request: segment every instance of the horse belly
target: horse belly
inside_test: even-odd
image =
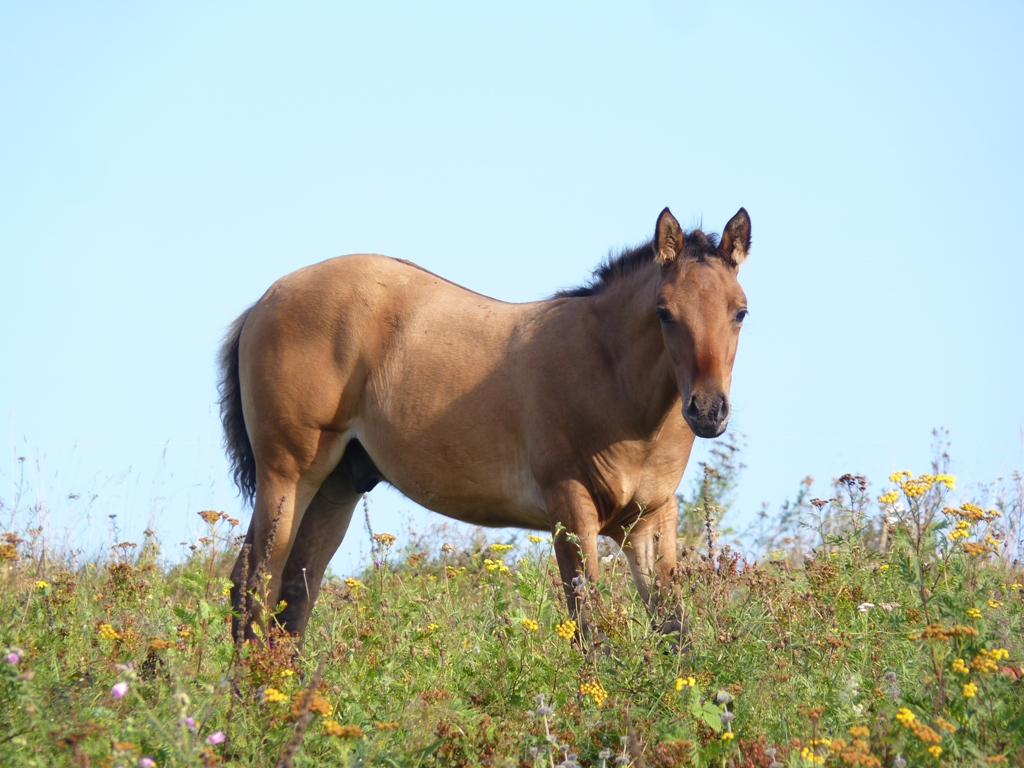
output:
[[[525,462],[513,457],[474,451],[455,445],[426,440],[417,445],[400,438],[393,441],[361,438],[386,480],[406,496],[422,506],[451,518],[472,524],[493,527],[518,527],[547,530],[550,524],[540,490]]]

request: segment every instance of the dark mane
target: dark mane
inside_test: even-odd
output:
[[[624,251],[617,255],[610,254],[594,271],[589,282],[575,288],[559,290],[554,298],[592,296],[600,293],[609,285],[621,278],[637,272],[646,265],[654,261],[653,239],[638,246]],[[708,258],[720,256],[718,249],[719,239],[716,234],[697,229],[685,234],[684,256],[702,261]]]

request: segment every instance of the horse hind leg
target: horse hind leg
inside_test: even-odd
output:
[[[321,486],[306,511],[283,573],[281,598],[288,604],[276,618],[286,631],[304,634],[314,604],[319,594],[323,576],[330,561],[346,535],[354,510],[363,494],[372,489],[383,477],[359,441],[354,439],[349,442],[341,462]]]

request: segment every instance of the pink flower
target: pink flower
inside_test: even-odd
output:
[[[187,727],[190,731],[195,732],[197,729],[197,725],[195,721],[190,715],[181,719],[179,723]]]
[[[156,762],[150,757],[146,756],[139,759],[138,764],[139,768],[156,768]]]
[[[114,699],[120,699],[127,693],[128,687],[128,683],[123,681],[115,684],[111,690],[111,694]]]
[[[20,654],[16,651],[12,650],[6,657],[7,662],[13,665],[19,664],[21,658]]]
[[[217,745],[222,743],[226,740],[226,736],[223,731],[216,731],[207,737],[207,742],[213,745]]]

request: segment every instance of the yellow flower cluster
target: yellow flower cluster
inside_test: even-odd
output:
[[[963,685],[963,694],[965,698],[973,698],[976,694],[978,690],[977,686],[971,682],[969,682]]]
[[[383,546],[386,547],[390,547],[396,540],[396,536],[389,533],[374,534],[373,539]]]
[[[586,695],[590,695],[593,699],[596,706],[601,707],[608,695],[606,690],[600,684],[597,680],[592,680],[581,684],[579,689],[581,694]]]
[[[555,626],[555,631],[558,636],[566,640],[571,640],[574,636],[577,629],[577,625],[575,621],[570,619]]]
[[[878,502],[885,505],[893,504],[899,497],[899,493],[895,490],[892,490],[878,497]]]
[[[48,582],[41,580],[37,580],[35,583],[35,587],[38,589],[45,589],[49,587]]]
[[[533,632],[538,631],[539,627],[539,623],[537,621],[527,618],[523,618],[521,621],[522,626],[527,630]]]
[[[362,738],[364,733],[359,725],[341,725],[333,720],[323,720],[323,725],[324,731],[327,735],[339,738]]]
[[[999,667],[998,662],[1003,659],[1008,658],[1009,654],[1008,650],[1004,648],[990,650],[981,649],[978,654],[972,661],[970,667],[984,674],[997,671]]]
[[[675,680],[675,691],[681,691],[684,686],[694,687],[696,684],[696,679],[692,676],[685,677],[687,678],[680,677]]]
[[[309,704],[308,711],[316,713],[324,717],[327,717],[334,713],[333,706],[325,699],[319,696],[313,695]],[[307,692],[301,691],[293,697],[291,712],[294,717],[298,717],[301,713],[302,701]]]
[[[973,556],[976,556],[995,551],[991,545],[985,543],[967,542],[963,545],[966,553]]]
[[[221,519],[221,513],[213,510],[205,510],[197,513],[204,521],[211,525],[213,525]]]
[[[951,669],[954,673],[961,674],[969,674],[969,668],[966,664],[963,658],[958,658],[951,664]]]
[[[488,548],[496,553],[503,553],[508,551],[512,549],[514,545],[508,544],[493,544]]]
[[[922,741],[927,743],[938,744],[941,740],[941,735],[929,726],[921,721],[905,706],[897,710],[896,717],[903,727],[913,732],[916,737]]]
[[[551,538],[531,534],[526,537],[530,542],[535,544],[545,542],[549,542]]]
[[[430,623],[426,626],[425,630],[428,632],[432,632],[440,628],[440,625],[439,625],[435,623]]]
[[[830,751],[838,754],[840,758],[847,766],[862,766],[866,768],[881,768],[880,760],[870,755],[870,746],[866,740],[869,736],[869,729],[864,726],[853,726],[848,730],[853,739],[848,747],[844,739],[834,739],[829,746]]]
[[[934,746],[929,747],[927,751],[934,757],[937,758],[942,754],[942,748],[936,745],[932,745]]]
[[[487,557],[484,561],[484,567],[489,571],[496,571],[502,574],[506,574],[510,572],[510,570],[504,562],[500,560],[493,560]]]
[[[970,534],[971,523],[964,519],[959,520],[955,529],[949,533],[949,539],[953,540],[969,538]]]
[[[345,579],[345,583],[349,588],[350,590],[354,590],[364,587],[362,580],[350,577]]]
[[[446,567],[446,577],[453,578],[465,572],[467,567],[461,566],[457,568],[448,564]]]
[[[265,703],[282,703],[288,701],[288,696],[277,689],[269,687],[263,691],[262,698]]]
[[[897,710],[895,717],[904,727],[909,727],[910,724],[916,721],[916,717],[907,707],[902,707]]]
[[[973,607],[966,610],[966,615],[974,619],[978,619],[982,617],[981,611]]]
[[[734,739],[735,735],[732,731],[726,731],[721,734],[721,741],[730,741]]]
[[[801,758],[806,762],[813,764],[823,764],[825,761],[825,755],[818,754],[812,746],[806,746],[801,749]]]
[[[976,637],[979,633],[974,628],[962,625],[954,625],[948,628],[939,623],[934,623],[929,625],[921,632],[908,636],[909,640],[932,640],[945,641],[953,638],[964,637]],[[970,617],[974,615],[970,612],[976,609],[969,609],[967,612]]]
[[[939,729],[945,732],[950,734],[955,733],[957,729],[956,725],[945,720],[941,718],[936,718],[936,724]]]
[[[120,633],[114,629],[112,625],[108,623],[103,623],[97,628],[97,633],[102,639],[109,640],[116,640],[121,638]]]
[[[970,503],[963,503],[958,509],[948,508],[943,509],[943,513],[949,516],[957,517],[968,520],[974,523],[982,521],[991,521],[1001,516],[1001,513],[993,509],[986,511],[974,504]]]

